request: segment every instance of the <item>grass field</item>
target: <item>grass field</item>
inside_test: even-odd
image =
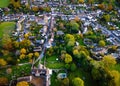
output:
[[[10,34],[11,31],[15,29],[15,22],[4,22],[0,24],[0,38],[2,38],[3,34]]]
[[[11,0],[0,0],[0,8],[3,8],[8,6],[10,1]]]

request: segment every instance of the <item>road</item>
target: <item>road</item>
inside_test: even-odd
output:
[[[43,58],[46,50],[46,45],[48,44],[48,40],[50,39],[48,39],[52,28],[53,26],[53,18],[51,14],[51,18],[49,23],[48,24],[48,29],[46,35],[47,36],[44,44],[42,49],[43,49],[39,57],[35,60],[34,64]]]

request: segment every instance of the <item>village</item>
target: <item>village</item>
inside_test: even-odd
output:
[[[97,80],[99,81],[98,77],[95,83],[92,83],[95,81],[91,79],[91,83],[92,84],[88,85],[89,80],[85,73],[84,75],[80,75],[85,84],[86,85],[72,85],[74,81],[72,78],[79,75],[73,75],[74,71],[79,72],[79,68],[83,71],[92,71],[93,74],[93,69],[89,69],[95,66],[101,69],[100,61],[103,61],[105,57],[109,57],[115,60],[119,65],[120,55],[120,8],[116,7],[111,11],[106,11],[99,8],[99,4],[94,3],[92,5],[84,3],[76,4],[72,4],[66,0],[20,0],[21,5],[25,6],[29,4],[30,11],[26,12],[23,8],[23,13],[22,11],[14,13],[10,13],[13,11],[8,7],[4,8],[0,8],[0,22],[15,22],[15,29],[11,33],[9,39],[5,39],[13,41],[12,45],[14,49],[9,49],[5,47],[4,52],[9,50],[10,54],[6,55],[1,50],[1,56],[5,58],[10,57],[14,57],[15,64],[13,61],[12,63],[16,65],[15,71],[18,66],[20,71],[20,67],[25,66],[20,74],[18,73],[12,73],[12,64],[8,62],[4,65],[0,66],[0,69],[10,70],[11,72],[6,75],[9,79],[9,86],[16,86],[16,84],[22,81],[25,81],[32,84],[29,86],[60,86],[61,83],[64,86],[93,86],[93,85],[97,86]],[[42,12],[36,10],[38,7],[42,9],[41,7],[46,7]],[[5,75],[0,72],[0,77]],[[2,43],[2,37],[0,39],[1,43]],[[108,86],[106,85],[100,85],[103,86]],[[6,62],[10,60],[7,59]],[[27,70],[28,72],[24,73]],[[28,67],[28,69],[24,70]],[[94,76],[91,77],[94,78]],[[118,70],[120,73],[119,69]]]

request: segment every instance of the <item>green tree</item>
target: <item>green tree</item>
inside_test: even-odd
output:
[[[70,26],[72,33],[77,33],[79,29],[79,24],[73,20],[70,22]]]
[[[81,78],[77,77],[75,78],[74,78],[72,82],[73,82],[73,86],[84,86],[84,82]]]
[[[72,63],[71,66],[71,71],[75,71],[76,69],[77,68],[75,63]]]

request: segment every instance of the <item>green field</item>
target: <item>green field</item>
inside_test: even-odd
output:
[[[4,22],[0,24],[0,39],[3,35],[4,34],[10,34],[11,31],[15,29],[15,22]]]
[[[0,0],[0,8],[3,8],[8,6],[10,1],[11,0]]]

